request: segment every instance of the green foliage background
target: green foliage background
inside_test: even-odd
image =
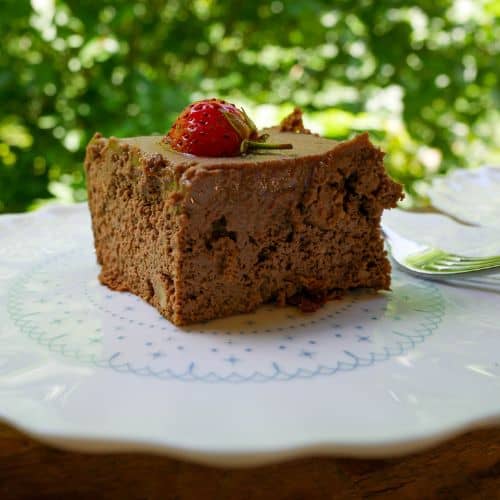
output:
[[[134,1],[70,0],[3,0],[0,21],[0,212],[24,211],[52,197],[69,202],[86,199],[81,165],[86,143],[97,129],[107,135],[126,136],[165,132],[177,114],[190,101],[205,96],[221,96],[245,106],[263,125],[280,118],[296,103],[305,109],[309,125],[330,137],[343,138],[365,128],[388,151],[387,164],[393,176],[404,182],[410,194],[421,193],[427,179],[447,169],[500,161],[500,0],[421,0],[417,3],[400,0],[279,1],[205,0]]]

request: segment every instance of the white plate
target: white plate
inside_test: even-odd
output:
[[[480,168],[468,170],[458,169],[451,172],[444,177],[435,178],[428,192],[432,205],[443,212],[453,215],[460,220],[473,224],[485,226],[500,226],[500,167],[486,166]]]
[[[173,326],[148,305],[129,294],[113,292],[99,285],[86,205],[54,206],[32,214],[0,217],[0,415],[15,426],[53,445],[84,451],[153,451],[215,465],[255,465],[300,455],[335,454],[354,456],[385,456],[416,451],[467,428],[500,421],[500,312],[498,295],[445,287],[394,272],[392,292],[373,296],[359,292],[332,302],[314,314],[301,314],[297,310],[263,307],[260,312],[181,329]]]

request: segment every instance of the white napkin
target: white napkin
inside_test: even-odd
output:
[[[465,170],[461,169],[454,170],[444,177],[435,177],[427,193],[433,206],[442,212],[451,214],[463,221],[482,226],[495,226],[500,228],[500,166],[485,166],[478,168]]]
[[[445,251],[461,255],[472,256],[487,256],[500,255],[500,227],[488,226],[470,226],[461,224],[444,215],[406,212],[398,209],[383,212],[383,224],[391,229],[399,235],[405,238],[422,244],[439,248]]]

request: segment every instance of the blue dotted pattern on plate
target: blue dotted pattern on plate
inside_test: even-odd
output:
[[[11,317],[21,331],[52,351],[82,362],[138,375],[186,381],[221,382],[237,383],[303,379],[351,371],[406,354],[435,331],[444,315],[444,302],[438,288],[432,282],[420,281],[396,272],[393,276],[392,292],[373,295],[355,291],[339,301],[332,301],[313,314],[304,314],[294,309],[266,306],[253,314],[242,315],[181,329],[174,326],[158,314],[156,310],[131,294],[113,292],[98,284],[96,277],[98,269],[89,250],[78,250],[47,259],[20,277],[9,291],[8,309]]]

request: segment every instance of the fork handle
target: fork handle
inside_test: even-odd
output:
[[[419,274],[417,277],[433,281],[443,284],[464,288],[471,288],[484,291],[492,292],[500,294],[500,279],[490,278],[451,278],[443,276],[430,276],[428,275],[424,276]]]

